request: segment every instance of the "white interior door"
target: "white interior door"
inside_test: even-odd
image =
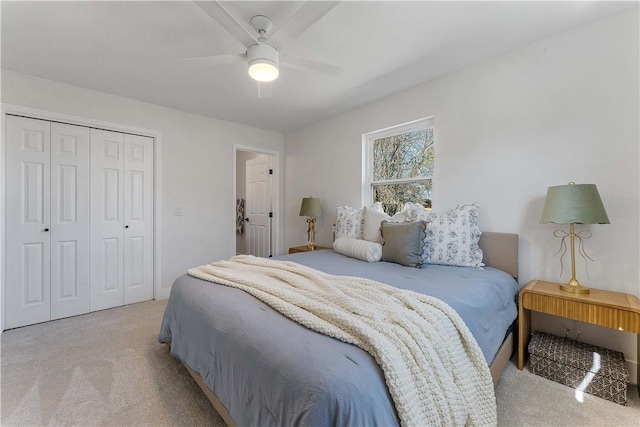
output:
[[[248,220],[246,224],[246,253],[252,255],[262,257],[268,257],[272,255],[270,250],[271,242],[271,177],[270,173],[271,163],[271,156],[265,155],[246,161],[246,213]]]
[[[6,286],[5,293],[6,327],[11,328],[50,320],[50,139],[50,122],[13,116],[6,116],[6,169],[5,248]]]
[[[91,149],[91,311],[123,305],[124,301],[123,275],[124,245],[124,216],[123,195],[124,181],[123,177],[124,157],[124,134],[96,129],[91,129],[90,139]]]
[[[89,244],[90,238],[89,231],[89,128],[58,123],[51,123],[51,290],[51,320],[89,312]]]
[[[128,304],[153,299],[153,138],[126,134],[124,138],[124,266],[124,303]]]

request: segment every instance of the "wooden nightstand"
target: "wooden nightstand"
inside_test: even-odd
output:
[[[519,292],[519,326],[518,349],[518,369],[523,370],[527,354],[527,348],[531,333],[531,311],[535,311],[633,333],[640,334],[640,299],[635,295],[591,288],[589,294],[576,294],[560,291],[558,283],[533,280]],[[640,338],[638,344],[638,350],[640,354]]]
[[[299,253],[303,252],[307,252],[315,250],[323,250],[330,249],[332,248],[319,246],[314,246],[314,249],[310,249],[309,247],[305,245],[306,246],[293,247],[289,248],[289,254]]]

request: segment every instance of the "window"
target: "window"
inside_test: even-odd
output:
[[[376,202],[381,202],[386,213],[392,215],[401,210],[406,202],[419,203],[426,207],[431,208],[432,177],[434,166],[434,123],[433,118],[427,118],[363,135],[364,155],[363,203],[367,205]]]

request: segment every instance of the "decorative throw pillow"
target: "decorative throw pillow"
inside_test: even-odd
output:
[[[425,263],[446,265],[478,267],[483,266],[482,260],[483,254],[478,245],[481,232],[477,223],[479,208],[477,204],[469,204],[459,205],[453,209],[440,214],[432,210],[428,210],[420,205],[407,203],[405,209],[408,218],[415,220],[424,220],[428,222],[423,259]]]
[[[396,212],[392,218],[391,217],[390,222],[402,222],[409,221],[408,217],[407,216],[407,212],[403,211],[398,211],[400,212]]]
[[[382,248],[382,260],[392,262],[411,267],[418,267],[424,262],[422,257],[424,244],[426,225],[426,221],[419,221],[396,223],[386,221],[382,221],[380,229],[384,242]]]
[[[381,202],[376,202],[370,206],[367,207],[370,209],[372,209],[380,212],[384,212]]]
[[[410,202],[405,204],[403,210],[397,214],[404,214],[405,220],[410,221],[424,220],[428,222],[431,221],[432,216],[437,215],[433,210],[427,209],[423,206],[419,204]]]
[[[360,239],[362,238],[363,218],[363,209],[356,209],[350,206],[337,206],[337,216],[335,228],[335,235],[336,239],[342,237]]]
[[[341,254],[354,258],[369,262],[379,262],[382,256],[382,245],[378,243],[368,241],[359,239],[340,237],[334,241],[333,246],[334,251]]]
[[[383,240],[380,231],[380,226],[382,221],[387,221],[391,220],[391,217],[383,211],[374,207],[364,207],[364,217],[362,237],[365,240],[382,244]]]

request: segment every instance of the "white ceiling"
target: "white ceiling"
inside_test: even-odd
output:
[[[197,5],[190,1],[138,2],[23,2],[1,1],[1,54],[2,68],[203,115],[281,132],[285,132],[372,101],[542,39],[638,5],[634,2],[554,2],[542,1],[520,2],[457,2],[343,1],[294,40],[283,46],[282,52],[342,67],[343,71],[337,76],[282,67],[271,98],[258,98],[256,85],[247,74],[245,63],[218,65],[203,61],[180,61],[186,58],[244,52],[245,48]],[[224,2],[225,7],[245,26],[254,14],[270,16],[276,29],[305,2],[252,1],[248,2]]]

